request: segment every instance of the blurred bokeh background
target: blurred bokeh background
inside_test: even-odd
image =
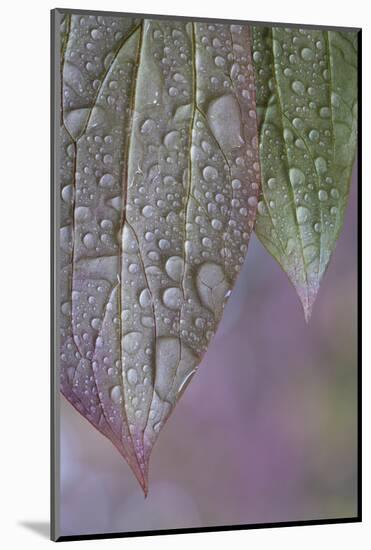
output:
[[[310,324],[306,326],[300,304],[286,276],[253,236],[246,262],[227,306],[218,331],[198,371],[163,430],[152,455],[149,496],[146,500],[131,471],[112,444],[101,435],[61,397],[61,534],[68,535],[109,532],[181,528],[350,517],[357,513],[357,175],[354,171],[345,225],[319,293]]]

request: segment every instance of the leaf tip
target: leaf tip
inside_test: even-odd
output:
[[[295,284],[295,287],[302,305],[304,313],[304,316],[306,324],[309,324],[312,314],[314,303],[316,299],[318,293],[319,287],[319,283],[317,282],[315,283],[301,285]]]

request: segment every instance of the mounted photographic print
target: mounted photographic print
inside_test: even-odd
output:
[[[58,540],[360,521],[360,369],[358,365],[358,202],[357,149],[360,30],[255,22],[57,9],[52,11],[52,539]]]

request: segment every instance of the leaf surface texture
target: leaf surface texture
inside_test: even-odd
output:
[[[254,81],[249,28],[245,26],[73,15],[63,18],[61,32],[61,101],[60,154],[61,213],[60,236],[61,258],[61,390],[68,400],[119,449],[147,493],[149,455],[160,431],[196,370],[221,319],[223,309],[246,255],[248,242],[255,221],[260,178]]]
[[[357,116],[357,33],[277,28],[252,27],[253,56],[256,73],[257,105],[260,133],[260,155],[262,174],[262,195],[258,207],[256,231],[259,238],[269,252],[279,263],[292,281],[302,302],[306,319],[310,317],[313,304],[343,224],[356,146]]]

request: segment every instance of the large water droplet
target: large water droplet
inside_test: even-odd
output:
[[[295,168],[290,168],[289,173],[290,180],[293,186],[302,185],[305,181],[305,177],[303,172],[299,169],[294,167]]]
[[[322,189],[320,191],[319,189],[318,196],[319,200],[322,202],[326,201],[328,198],[328,194],[326,190]]]
[[[315,162],[315,166],[318,173],[318,174],[322,175],[323,174],[327,171],[327,164],[326,160],[322,157],[317,157],[314,162]]]
[[[93,249],[96,245],[96,237],[91,233],[86,233],[83,238],[83,243],[87,249]]]
[[[293,91],[298,94],[303,94],[305,90],[305,86],[304,85],[301,81],[297,80],[295,81],[293,81],[292,86],[291,85]]]
[[[122,394],[120,386],[114,386],[110,391],[110,396],[112,400],[115,404],[119,404],[120,403],[122,398]]]
[[[137,372],[135,369],[131,368],[127,371],[127,379],[129,383],[129,384],[134,385],[138,382],[138,377]]]
[[[309,133],[308,135],[310,140],[314,142],[319,140],[319,133],[316,129],[312,129]]]
[[[174,280],[175,281],[180,282],[182,278],[184,266],[184,259],[178,256],[173,256],[167,259],[165,266],[165,269],[170,278]]]
[[[147,205],[143,207],[142,212],[143,216],[147,218],[149,218],[153,215],[154,211],[154,210],[153,206],[149,205]]]
[[[150,292],[146,287],[140,294],[139,298],[139,302],[141,306],[141,307],[145,308],[150,306],[151,304],[151,296]]]
[[[310,216],[310,213],[307,207],[299,206],[296,210],[296,212],[297,220],[299,224],[303,224],[307,222]]]
[[[112,175],[108,173],[102,176],[99,181],[99,185],[100,185],[103,187],[112,187],[114,183],[114,179]]]
[[[243,143],[241,125],[241,119],[240,108],[235,98],[231,95],[227,94],[220,97],[212,101],[208,107],[207,116],[208,122],[211,129],[222,149],[228,151],[236,147],[240,147]]]
[[[168,309],[176,310],[180,309],[182,302],[183,295],[181,289],[176,287],[172,287],[166,289],[163,294],[163,301],[166,307],[170,308]]]
[[[203,170],[203,176],[205,180],[205,181],[210,182],[214,180],[218,177],[218,172],[215,167],[211,166],[206,166]]]
[[[310,61],[313,59],[314,55],[313,51],[309,48],[303,48],[301,51],[301,55],[302,59],[306,61]]]
[[[137,352],[139,349],[141,344],[142,338],[142,334],[138,332],[133,331],[128,333],[123,337],[123,342],[122,340],[124,351],[129,354],[133,354]]]

